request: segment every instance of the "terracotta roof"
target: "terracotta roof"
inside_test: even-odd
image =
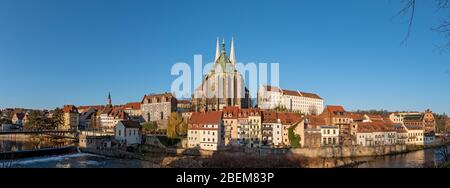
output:
[[[319,99],[323,99],[321,97],[316,94],[312,93],[308,93],[300,91],[300,92],[303,97],[312,98]]]
[[[223,118],[226,119],[234,119],[238,118],[238,114],[240,110],[239,107],[231,106],[228,106],[224,107],[222,111],[223,113]]]
[[[86,109],[92,108],[96,110],[102,110],[106,107],[102,105],[94,105],[92,106],[78,106],[77,109],[80,110],[88,110]]]
[[[172,93],[171,93],[165,92],[167,93],[154,94],[144,95],[143,99],[142,99],[141,103],[144,103],[146,99],[149,100],[150,100],[155,97],[169,97],[169,99],[175,98]]]
[[[141,128],[140,123],[136,121],[126,120],[122,121],[120,121],[125,127],[126,128]]]
[[[360,114],[352,112],[349,112],[348,114],[354,121],[363,120],[363,116]]]
[[[292,125],[297,123],[301,121],[302,119],[300,114],[295,113],[279,112],[281,113],[277,113],[277,116],[280,120],[283,125]]]
[[[333,112],[345,112],[345,108],[344,110],[343,106],[335,105],[327,105],[326,107],[326,111]]]
[[[78,112],[77,108],[73,105],[65,105],[63,108],[63,112],[66,113],[78,113]]]
[[[193,112],[190,119],[189,124],[201,124],[199,125],[206,124],[216,124],[220,122],[222,118],[222,114],[224,114],[220,111],[209,111],[207,112]]]
[[[327,125],[326,121],[324,120],[326,119],[321,116],[312,115],[309,115],[305,116],[306,121],[305,122],[309,128],[318,128],[316,127]]]
[[[299,96],[301,96],[300,92],[291,90],[285,90],[283,89],[282,91],[284,95]]]
[[[372,122],[366,122],[358,123],[358,132],[391,132],[396,131],[393,125],[386,124],[384,121],[374,121]]]
[[[265,123],[276,123],[277,121],[277,113],[273,111],[263,111],[262,114],[262,122]]]

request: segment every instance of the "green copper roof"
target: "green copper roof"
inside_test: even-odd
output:
[[[231,66],[231,62],[227,56],[226,53],[225,49],[225,45],[226,44],[222,43],[222,49],[221,54],[215,63],[215,66],[220,65],[222,70],[222,72],[226,72],[226,67],[228,63],[228,66]]]

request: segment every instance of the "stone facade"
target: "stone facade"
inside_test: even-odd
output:
[[[170,93],[164,93],[162,94],[145,95],[141,103],[141,109],[142,115],[145,121],[148,122],[156,122],[160,125],[165,125],[165,122],[167,122],[169,115],[170,117],[171,112],[176,112],[177,110],[177,99]]]
[[[64,122],[62,126],[58,128],[61,130],[77,130],[79,125],[79,115],[78,111],[76,107],[72,105],[67,105],[63,107],[64,118]]]
[[[250,98],[248,89],[245,86],[243,76],[237,71],[236,64],[236,60],[234,56],[234,47],[232,42],[230,57],[229,58],[225,51],[225,45],[223,42],[221,53],[219,53],[219,44],[217,40],[216,55],[212,69],[204,77],[202,84],[195,89],[192,101],[192,105],[195,111],[218,111],[227,106],[236,106],[242,108],[246,108],[250,107]]]

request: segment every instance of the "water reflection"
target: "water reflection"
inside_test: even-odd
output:
[[[17,135],[19,136],[14,135],[10,136],[1,135],[0,138],[0,152],[18,151],[27,150],[28,150],[57,147],[67,146],[73,144],[68,140],[51,140],[50,138],[44,137],[35,137],[23,135]]]

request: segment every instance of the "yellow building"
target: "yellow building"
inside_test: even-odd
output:
[[[65,105],[63,108],[64,118],[64,122],[62,126],[58,128],[61,130],[76,130],[78,129],[79,121],[79,114],[77,108],[73,105]]]

